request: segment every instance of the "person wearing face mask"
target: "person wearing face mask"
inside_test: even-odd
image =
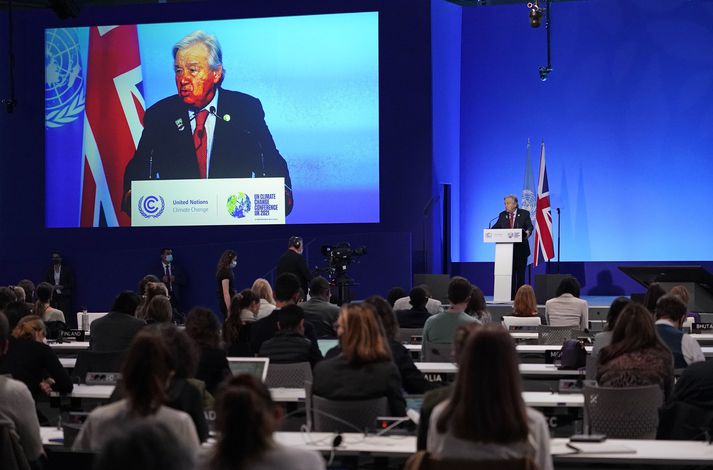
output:
[[[216,273],[217,289],[217,294],[218,304],[223,317],[227,317],[228,309],[232,298],[235,293],[234,285],[235,279],[233,270],[237,265],[237,256],[234,250],[225,250],[222,254],[219,260]]]
[[[168,290],[169,297],[174,313],[174,317],[183,318],[181,314],[183,310],[181,303],[181,293],[186,281],[184,273],[180,266],[176,264],[173,253],[172,248],[164,247],[160,251],[161,262],[155,275],[165,284]]]
[[[298,236],[292,236],[288,241],[288,248],[278,261],[276,271],[276,277],[286,273],[291,273],[298,277],[302,291],[302,298],[306,297],[308,286],[313,277],[308,268],[307,263],[303,255],[304,247],[304,243],[302,238]]]
[[[135,153],[125,168],[122,210],[131,215],[131,183],[138,180],[167,179],[242,178],[284,177],[285,202],[285,216],[291,212],[293,203],[290,174],[286,161],[279,152],[266,123],[264,111],[260,100],[247,94],[221,88],[225,74],[220,43],[215,36],[201,31],[194,31],[178,41],[173,48],[173,68],[177,93],[155,103],[145,111],[143,132]]]
[[[71,320],[73,318],[72,311],[72,297],[75,286],[75,277],[71,268],[64,264],[60,252],[53,252],[51,256],[51,264],[44,276],[43,281],[52,285],[54,289],[50,306],[64,312],[66,318]]]

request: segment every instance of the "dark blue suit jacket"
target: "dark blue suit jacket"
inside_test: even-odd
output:
[[[243,93],[219,89],[217,114],[211,150],[208,178],[284,177],[286,188],[286,215],[293,207],[290,175],[286,162],[277,149],[264,119],[264,112],[259,99]],[[159,101],[147,109],[144,118],[144,129],[135,154],[125,169],[123,211],[130,213],[131,205],[129,191],[133,180],[164,179],[199,179],[199,170],[195,152],[188,108],[178,95],[173,95]],[[229,114],[229,121],[224,117]]]
[[[526,210],[517,208],[515,217],[514,228],[520,228],[527,232],[527,234],[523,233],[522,242],[518,243],[514,245],[514,255],[527,258],[530,254],[530,249],[528,240],[528,236],[532,234],[533,228],[530,212]],[[502,211],[499,215],[498,220],[492,228],[497,229],[509,229],[510,227],[508,216],[506,211]]]

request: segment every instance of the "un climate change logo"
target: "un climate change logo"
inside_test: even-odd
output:
[[[45,52],[45,111],[46,127],[56,128],[75,121],[85,109],[84,82],[82,75],[80,48],[77,34],[73,29],[68,28],[50,30],[46,33]]]
[[[251,210],[251,201],[249,197],[246,193],[240,192],[236,195],[232,195],[228,197],[226,205],[227,210],[230,215],[235,218],[244,218]]]
[[[164,212],[165,206],[165,202],[162,196],[149,195],[140,197],[138,201],[138,210],[141,215],[145,218],[157,218]]]

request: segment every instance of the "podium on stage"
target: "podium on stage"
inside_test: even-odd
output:
[[[522,241],[522,228],[517,228],[513,229],[484,229],[483,238],[484,243],[495,243],[494,287],[494,302],[508,302],[511,300],[513,256],[514,244]]]

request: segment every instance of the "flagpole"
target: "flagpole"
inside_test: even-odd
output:
[[[557,246],[557,272],[559,275],[560,271],[560,242],[561,220],[561,214],[560,209],[558,206],[556,209],[558,217]]]

